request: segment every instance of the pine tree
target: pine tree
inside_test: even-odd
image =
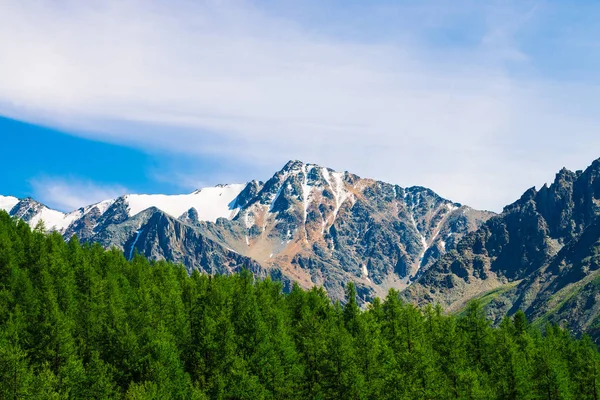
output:
[[[360,313],[360,307],[359,307],[356,299],[357,295],[355,286],[353,282],[347,282],[345,290],[345,298],[346,302],[344,306],[343,311],[344,323],[347,330],[354,336],[358,333],[358,317]]]
[[[19,344],[20,341],[19,334],[24,324],[18,309],[16,314],[11,314],[8,320],[2,327],[0,331],[0,398],[5,399],[23,399],[32,397],[33,377],[27,359],[27,355],[21,348]]]
[[[539,339],[535,357],[533,378],[536,383],[535,387],[535,391],[538,397],[549,400],[568,399],[573,398],[572,395],[567,372],[568,370],[565,359],[561,357],[565,352],[563,345],[563,331],[557,326],[546,326],[546,336]]]

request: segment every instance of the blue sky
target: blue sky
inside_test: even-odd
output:
[[[600,3],[593,1],[436,1],[346,0],[164,1],[110,0],[104,1],[44,0],[36,2],[0,2],[0,135],[6,150],[0,176],[0,194],[35,197],[51,206],[66,210],[128,192],[178,193],[217,183],[266,179],[289,159],[300,159],[407,186],[426,185],[451,200],[498,211],[531,186],[549,182],[559,168],[583,169],[600,155],[599,115],[600,91]]]
[[[82,138],[53,129],[12,119],[0,117],[0,130],[6,150],[3,156],[5,168],[0,169],[0,181],[1,193],[18,197],[33,197],[61,210],[70,210],[100,199],[112,198],[128,193],[179,193],[228,181],[245,176],[209,156],[198,158],[160,150],[146,151],[137,148]]]

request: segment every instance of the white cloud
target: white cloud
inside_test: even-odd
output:
[[[43,178],[33,179],[30,183],[34,192],[34,198],[51,208],[57,209],[64,212],[69,212],[84,206],[97,203],[101,201],[118,197],[128,192],[126,188],[116,185],[102,185],[89,181],[84,181],[75,179],[51,178]]]
[[[483,208],[498,209],[528,187],[546,181],[560,166],[583,167],[599,154],[598,122],[593,105],[600,100],[597,92],[566,83],[547,82],[534,75],[525,80],[510,73],[515,64],[527,66],[528,56],[516,44],[515,33],[534,18],[535,9],[528,7],[522,17],[503,22],[515,16],[513,8],[485,10],[482,38],[472,46],[451,50],[426,45],[409,34],[419,21],[403,20],[408,29],[384,42],[351,40],[318,33],[316,29],[269,14],[248,5],[229,1],[172,2],[47,0],[14,2],[0,1],[0,114],[64,128],[79,135],[151,149],[198,155],[206,154],[256,165],[257,172],[272,169],[293,157],[404,185],[417,184],[430,187],[451,199]],[[587,100],[580,108],[573,107],[572,98]]]

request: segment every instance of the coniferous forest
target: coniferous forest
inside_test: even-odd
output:
[[[529,325],[521,311],[494,327],[485,319],[481,305],[472,302],[460,316],[447,316],[438,306],[421,310],[402,302],[396,291],[360,310],[353,285],[348,283],[346,304],[332,303],[322,288],[306,291],[294,286],[290,294],[283,294],[281,284],[269,280],[255,281],[249,272],[228,276],[189,275],[183,267],[165,262],[150,262],[138,255],[128,262],[121,252],[71,240],[67,244],[59,234],[45,234],[42,225],[32,231],[27,224],[0,212],[0,399],[452,399],[598,399],[600,357],[594,344],[588,338],[576,339],[558,327],[548,326],[543,334]]]

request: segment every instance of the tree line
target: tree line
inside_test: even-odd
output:
[[[354,285],[347,284],[345,304],[333,303],[322,288],[304,290],[296,285],[287,295],[277,281],[255,279],[248,271],[229,276],[210,276],[196,272],[190,276],[184,267],[163,261],[152,262],[138,255],[129,262],[119,250],[105,250],[97,244],[79,243],[76,238],[67,242],[57,233],[46,234],[42,225],[33,230],[26,224],[0,211],[0,399],[444,399],[598,399],[600,355],[589,338],[576,339],[558,326],[548,326],[543,334],[529,325],[522,311],[493,328],[485,317],[480,303],[472,302],[461,316],[446,315],[440,307],[417,308],[402,301],[393,289],[384,300],[377,299],[364,310],[358,306]]]

